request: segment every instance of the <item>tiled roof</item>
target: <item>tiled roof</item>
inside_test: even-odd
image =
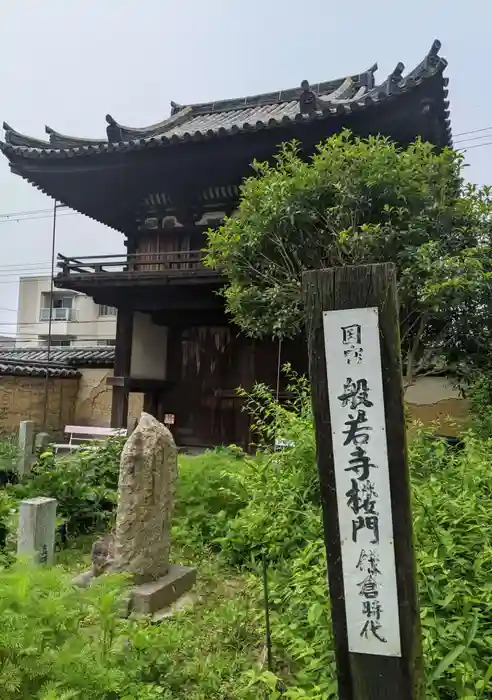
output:
[[[0,357],[0,375],[43,377],[47,376],[57,378],[76,378],[81,375],[76,369],[68,366],[58,365],[55,363],[33,363],[18,361],[6,362]]]
[[[316,119],[324,119],[370,108],[411,91],[428,79],[442,74],[447,65],[446,61],[438,55],[441,45],[436,39],[425,59],[412,71],[403,77],[404,66],[400,62],[391,74],[379,85],[375,85],[374,75],[377,65],[363,73],[336,80],[303,87],[229,100],[183,106],[172,103],[172,114],[168,119],[146,128],[132,128],[121,125],[108,114],[107,140],[85,139],[66,136],[46,126],[50,141],[46,141],[22,135],[4,122],[5,142],[0,142],[0,148],[9,157],[38,158],[42,157],[59,158],[70,158],[98,153],[141,149],[175,144],[191,140],[200,140],[247,131],[277,127],[292,123],[308,123]],[[301,103],[308,87],[315,97],[315,108],[308,113],[302,113]],[[444,117],[447,140],[451,144],[448,103],[444,102]],[[447,79],[442,78],[444,99],[447,95]]]
[[[109,367],[114,364],[115,348],[111,346],[102,346],[104,347],[86,348],[78,348],[74,347],[60,348],[52,348],[49,357],[49,365],[63,365],[69,368],[81,368],[91,366],[102,366]],[[38,364],[48,363],[48,353],[47,348],[14,348],[12,349],[0,349],[0,363],[5,363],[9,365],[19,363],[25,363]]]

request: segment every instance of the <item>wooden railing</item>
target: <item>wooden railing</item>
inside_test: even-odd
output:
[[[167,272],[171,274],[188,274],[194,270],[213,273],[213,271],[205,268],[202,262],[202,251],[192,251],[182,250],[173,252],[157,253],[146,253],[115,255],[75,257],[68,257],[58,254],[58,261],[57,265],[60,270],[59,276],[92,275],[111,275],[120,273]]]

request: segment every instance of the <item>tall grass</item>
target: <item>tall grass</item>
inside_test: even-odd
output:
[[[248,700],[279,697],[300,700],[336,699],[336,676],[309,395],[302,380],[292,377],[293,404],[280,408],[265,387],[258,387],[248,401],[255,414],[257,433],[264,441],[263,451],[253,458],[232,447],[181,460],[172,554],[179,563],[194,563],[201,573],[193,607],[155,627],[141,620],[121,620],[116,611],[122,583],[104,583],[87,597],[71,590],[64,568],[48,572],[11,569],[0,576],[0,698],[7,700],[60,700],[93,698],[97,700],[185,700]],[[429,700],[492,699],[492,469],[492,441],[469,433],[462,451],[452,451],[439,442],[429,442],[419,430],[412,439],[409,454],[413,487],[413,513],[426,675],[426,696]],[[56,465],[42,464],[22,489],[45,489],[45,495],[63,496],[64,515],[79,532],[76,523],[96,506],[97,513],[115,503],[118,446],[110,446],[97,463],[77,457],[64,476]],[[266,670],[260,559],[268,556],[274,669]],[[282,438],[294,439],[294,446],[275,453],[266,447],[280,431]]]

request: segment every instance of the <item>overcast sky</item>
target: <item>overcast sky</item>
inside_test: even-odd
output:
[[[447,58],[453,134],[492,126],[492,93],[490,86],[492,4],[481,0],[440,3],[416,0],[404,6],[391,0],[336,2],[329,0],[244,0],[99,0],[0,0],[0,124],[4,119],[19,131],[43,138],[45,123],[68,135],[105,138],[105,116],[108,112],[127,126],[144,126],[161,120],[170,114],[170,100],[183,103],[235,97],[297,86],[305,78],[313,83],[364,71],[377,61],[379,66],[377,77],[381,82],[401,60],[409,71],[422,60],[435,37],[443,42],[442,55]],[[50,272],[51,219],[4,223],[0,215],[0,332],[15,333],[18,275]],[[57,231],[57,251],[72,256],[123,252],[123,236],[79,215],[60,216]],[[0,157],[0,214],[49,208],[53,202],[9,171],[6,158]],[[492,183],[492,146],[481,146],[468,151],[468,179],[480,183]]]

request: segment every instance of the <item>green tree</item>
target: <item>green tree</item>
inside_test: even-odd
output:
[[[492,201],[490,189],[463,185],[463,158],[451,149],[437,150],[430,144],[418,141],[404,149],[382,136],[361,140],[344,131],[319,145],[313,158],[305,160],[297,143],[284,145],[273,163],[254,163],[255,175],[243,181],[239,209],[218,228],[209,231],[206,264],[224,273],[226,307],[232,318],[248,335],[291,337],[302,330],[301,276],[304,270],[335,266],[393,261],[397,265],[402,345],[409,381],[416,369],[428,364],[430,355],[446,355],[455,361],[473,355],[475,360],[487,355],[492,326],[490,232]]]

